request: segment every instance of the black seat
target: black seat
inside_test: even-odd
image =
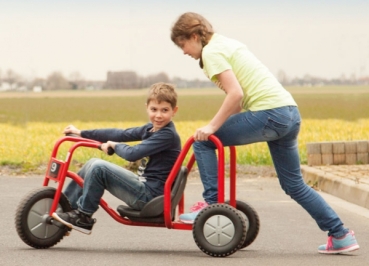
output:
[[[162,195],[154,198],[145,205],[142,210],[139,211],[124,205],[117,206],[117,210],[122,217],[126,217],[133,221],[141,222],[156,223],[164,223],[164,195]],[[182,166],[178,173],[176,178],[173,183],[172,187],[171,196],[171,200],[172,216],[174,220],[175,215],[175,211],[178,204],[183,194],[186,184],[187,180],[188,170],[186,166]]]

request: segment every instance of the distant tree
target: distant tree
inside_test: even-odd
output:
[[[166,83],[170,82],[170,80],[168,76],[165,72],[160,72],[160,73],[152,75],[150,75],[143,79],[143,81],[141,85],[141,87],[148,87],[155,83],[160,82],[166,82]]]
[[[46,88],[46,80],[42,78],[37,78],[33,79],[33,80],[30,85],[31,85],[32,88],[36,86],[38,86],[44,89]]]
[[[18,82],[19,84],[22,80],[21,76],[14,72],[13,70],[9,69],[6,72],[5,76],[3,77],[3,81],[7,82],[10,86],[11,89],[16,89],[17,85]]]
[[[277,74],[277,78],[279,82],[283,84],[287,84],[288,82],[287,73],[286,75],[285,71],[281,70],[279,70]]]
[[[71,88],[74,90],[82,89],[86,87],[86,82],[82,75],[77,71],[76,72],[72,72],[69,76],[69,80]]]
[[[121,71],[117,72],[109,71],[107,74],[106,88],[111,89],[133,89],[138,88],[139,78],[136,73],[137,72],[131,71]]]
[[[46,81],[46,85],[45,89],[48,90],[70,90],[71,88],[71,87],[67,79],[59,72],[54,72],[48,76]]]

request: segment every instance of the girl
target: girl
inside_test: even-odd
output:
[[[235,40],[223,36],[214,32],[210,23],[201,15],[189,12],[180,16],[171,29],[171,39],[184,53],[199,61],[200,66],[207,77],[226,93],[225,99],[217,112],[208,124],[196,130],[194,134],[195,143],[193,147],[204,189],[203,195],[205,202],[199,203],[191,208],[192,212],[180,215],[180,220],[185,223],[192,223],[200,211],[208,205],[217,202],[217,162],[215,147],[208,137],[213,134],[221,140],[224,146],[242,145],[259,142],[267,142],[282,189],[293,199],[303,207],[316,221],[321,230],[328,231],[328,241],[326,245],[320,245],[317,252],[333,254],[351,251],[360,249],[353,232],[344,227],[339,217],[318,193],[304,183],[301,172],[297,141],[301,120],[297,105],[289,92],[285,90],[272,74],[248,49],[245,45]]]

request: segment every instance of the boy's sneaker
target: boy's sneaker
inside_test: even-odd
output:
[[[55,213],[55,211],[52,215],[53,218],[58,221],[70,228],[86,234],[91,234],[91,231],[93,226],[96,221],[96,219],[94,219],[83,213],[77,210],[72,210],[74,211],[63,213]]]
[[[332,236],[328,237],[328,241],[327,244],[319,246],[318,251],[319,253],[326,254],[337,254],[347,252],[354,251],[359,249],[359,246],[356,240],[354,233],[354,231],[351,231],[347,233],[347,234],[340,238],[336,238]]]
[[[184,223],[189,224],[193,224],[194,221],[199,212],[209,205],[205,202],[198,202],[194,204],[190,209],[191,212],[189,213],[182,214],[179,216],[179,220]]]

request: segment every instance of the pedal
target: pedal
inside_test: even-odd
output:
[[[62,223],[54,219],[51,219],[50,223],[51,221],[51,225],[52,224],[62,229],[66,228],[66,226]]]

